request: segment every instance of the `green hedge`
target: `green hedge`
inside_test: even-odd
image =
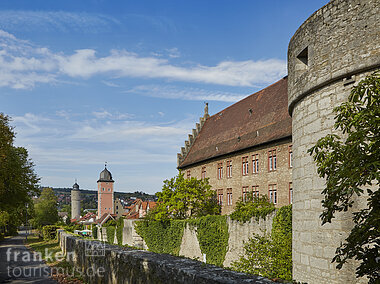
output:
[[[57,229],[58,227],[54,225],[47,225],[42,227],[42,233],[43,239],[47,241],[50,240],[56,239],[57,233]]]
[[[167,220],[163,221],[140,221],[136,222],[135,228],[137,233],[143,238],[147,245],[150,251],[158,253],[165,253],[174,255],[178,256],[182,239],[184,229],[185,221],[181,220]]]
[[[114,239],[116,227],[111,225],[112,226],[107,226],[106,229],[107,239],[107,243],[112,244],[114,244]]]

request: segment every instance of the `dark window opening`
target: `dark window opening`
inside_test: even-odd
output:
[[[308,47],[307,47],[301,51],[297,57],[298,59],[306,65],[308,65]]]

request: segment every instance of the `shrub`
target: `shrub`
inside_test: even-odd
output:
[[[271,235],[270,237],[265,235],[263,236],[255,235],[251,238],[249,240],[244,247],[245,253],[240,259],[232,264],[233,269],[246,273],[257,274],[270,278],[280,278],[284,280],[292,280],[292,205],[284,206],[279,209],[273,221]]]
[[[46,241],[56,239],[57,233],[57,226],[53,225],[47,225],[42,227],[42,235],[44,240]]]
[[[252,217],[256,217],[256,220],[259,220],[259,218],[264,218],[275,210],[274,204],[269,202],[268,198],[266,195],[259,197],[255,197],[251,194],[246,195],[246,200],[243,201],[241,197],[237,203],[234,212],[230,215],[232,220],[236,220],[241,222],[245,222],[250,221]]]

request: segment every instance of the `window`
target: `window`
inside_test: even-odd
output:
[[[108,191],[110,191],[110,188],[108,188]]]
[[[289,148],[289,168],[292,168],[292,145],[290,145]]]
[[[205,179],[206,177],[206,167],[204,167],[206,166],[202,167],[201,172],[201,179]]]
[[[223,178],[223,163],[218,163],[217,177],[219,180]]]
[[[259,171],[259,154],[256,154],[252,155],[252,173],[258,173]]]
[[[219,189],[218,192],[218,201],[219,205],[221,205],[222,207],[223,203],[223,189]]]
[[[232,205],[232,188],[227,188],[227,205]]]
[[[105,188],[102,188],[103,191],[105,191]]]
[[[253,198],[258,198],[259,196],[259,194],[258,185],[254,185],[256,186],[252,186],[252,194]]]
[[[268,169],[269,171],[273,171],[276,170],[277,166],[277,160],[276,153],[276,149],[268,151]]]
[[[269,201],[272,203],[277,204],[277,185],[275,184],[270,184],[269,187]]]
[[[292,182],[290,182],[289,185],[289,203],[292,204],[293,200],[292,186]]]
[[[226,175],[227,173],[227,178],[231,178],[232,176],[232,162],[230,159],[228,162],[227,160],[227,165],[226,169],[227,167],[227,171]]]
[[[249,193],[249,188],[248,186],[244,186],[243,188],[242,186],[242,201],[245,201],[243,202],[247,201],[247,197]]]
[[[189,170],[187,170],[187,179],[190,179],[191,177],[191,171]]]
[[[242,174],[243,176],[248,175],[248,156],[244,157],[242,159]]]

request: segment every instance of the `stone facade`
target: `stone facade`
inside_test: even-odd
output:
[[[292,143],[290,138],[286,139],[265,145],[251,148],[237,153],[233,153],[193,166],[185,167],[183,171],[185,175],[202,179],[202,171],[205,178],[209,178],[209,182],[213,189],[217,191],[218,199],[222,205],[222,214],[231,214],[236,204],[243,196],[243,192],[247,190],[251,192],[258,191],[260,196],[265,195],[269,196],[269,190],[276,187],[276,207],[280,207],[291,203],[290,189],[292,186],[292,170],[290,162],[290,153]],[[268,155],[271,150],[276,150],[276,170],[269,171],[269,166]],[[243,158],[248,157],[248,173],[243,176]],[[255,174],[253,171],[253,162],[258,158],[258,170]],[[231,166],[230,177],[228,177],[228,170],[227,166]],[[219,171],[221,166],[222,175],[220,178]]]
[[[298,281],[312,283],[367,283],[366,279],[355,279],[355,266],[352,262],[344,265],[343,269],[337,270],[331,261],[336,249],[347,236],[352,227],[352,212],[338,213],[331,223],[321,226],[320,215],[322,211],[321,201],[322,197],[321,192],[324,187],[324,180],[318,177],[315,164],[311,156],[307,152],[316,142],[320,138],[330,133],[335,133],[333,108],[347,100],[351,87],[373,71],[380,68],[380,40],[379,1],[363,0],[335,0],[323,7],[312,15],[297,31],[290,42],[288,52],[288,75],[289,111],[292,116],[292,131],[294,158],[293,173],[293,278]],[[360,206],[361,200],[357,200],[356,206]]]

